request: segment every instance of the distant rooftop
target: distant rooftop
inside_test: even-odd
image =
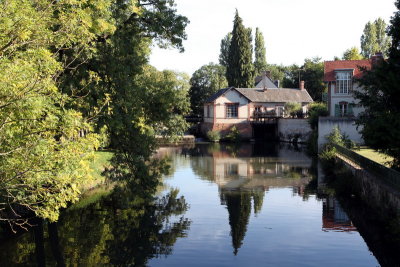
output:
[[[207,99],[205,103],[209,103],[214,101],[225,93],[230,90],[235,90],[241,94],[245,97],[251,102],[255,102],[262,103],[264,102],[269,103],[278,103],[297,102],[308,103],[313,102],[311,97],[306,90],[295,89],[285,88],[269,88],[265,89],[259,88],[238,88],[231,87],[227,88],[221,89]]]
[[[313,102],[311,97],[306,90],[283,88],[274,89],[274,88],[264,90],[260,88],[234,88],[239,92],[247,98],[252,102],[309,102]]]
[[[342,70],[353,70],[353,77],[356,78],[361,78],[363,74],[359,67],[364,67],[367,69],[371,69],[372,64],[372,60],[368,59],[364,59],[366,60],[347,60],[329,61],[325,61],[324,64],[324,80],[325,82],[336,81],[335,71]]]

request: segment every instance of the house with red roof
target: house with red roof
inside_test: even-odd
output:
[[[359,105],[359,101],[354,98],[353,91],[362,90],[356,80],[362,77],[364,69],[369,69],[379,60],[383,59],[382,54],[378,53],[369,59],[361,60],[348,60],[326,61],[324,63],[324,81],[327,85],[328,91],[328,108],[330,116],[337,117],[356,117],[359,113],[363,111],[363,107]]]

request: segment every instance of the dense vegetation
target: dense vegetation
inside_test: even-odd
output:
[[[378,149],[394,158],[393,167],[400,169],[400,80],[400,1],[398,0],[395,4],[398,10],[391,19],[391,24],[388,29],[388,34],[392,39],[388,54],[387,60],[383,60],[376,65],[372,70],[368,71],[359,82],[365,89],[361,92],[356,92],[356,97],[360,99],[360,103],[365,107],[365,112],[362,113],[357,123],[363,126],[361,132],[367,145],[375,149]]]
[[[142,171],[149,166],[149,159],[155,147],[155,134],[173,135],[183,133],[185,125],[183,115],[188,112],[189,104],[187,99],[188,77],[168,71],[160,72],[147,65],[151,42],[155,42],[164,47],[170,46],[183,50],[182,40],[186,38],[184,30],[188,19],[176,13],[173,0],[132,0],[128,1],[112,0],[64,0],[58,1],[36,0],[10,0],[0,2],[0,126],[0,219],[23,225],[27,216],[36,215],[53,221],[57,220],[60,208],[77,199],[80,193],[79,188],[89,177],[89,161],[93,152],[99,145],[99,139],[107,139],[117,153],[113,160],[115,167],[108,177],[119,178]]]

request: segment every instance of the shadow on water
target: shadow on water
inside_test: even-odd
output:
[[[166,164],[166,162],[154,160],[145,170],[144,164],[132,179],[125,179],[130,175],[126,171],[123,173],[125,180],[108,195],[96,202],[84,207],[73,206],[63,212],[58,223],[48,223],[38,219],[31,223],[35,225],[30,232],[14,237],[0,245],[0,266],[32,265],[41,266],[97,266],[102,265],[125,266],[145,266],[151,258],[170,255],[177,240],[186,236],[191,223],[184,215],[189,207],[184,197],[178,195],[178,189],[172,189],[165,193],[158,192],[152,185],[159,185],[160,174],[169,168],[157,164]],[[119,177],[123,171],[114,169],[110,174]]]
[[[322,173],[318,190],[325,199],[332,199],[340,205],[339,211],[334,210],[335,217],[344,218],[344,221],[338,220],[335,221],[336,227],[345,228],[350,231],[356,229],[363,238],[370,250],[379,262],[381,266],[400,266],[400,193],[394,190],[379,179],[373,177],[368,175],[355,175],[348,170],[343,164],[337,163],[334,168],[325,169]],[[321,174],[321,168],[318,172]]]

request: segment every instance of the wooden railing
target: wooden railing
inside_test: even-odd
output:
[[[344,147],[338,145],[334,145],[338,153],[347,158],[369,172],[378,178],[394,186],[398,189],[400,189],[400,172],[394,170],[386,167],[383,165],[364,157],[359,154]]]

